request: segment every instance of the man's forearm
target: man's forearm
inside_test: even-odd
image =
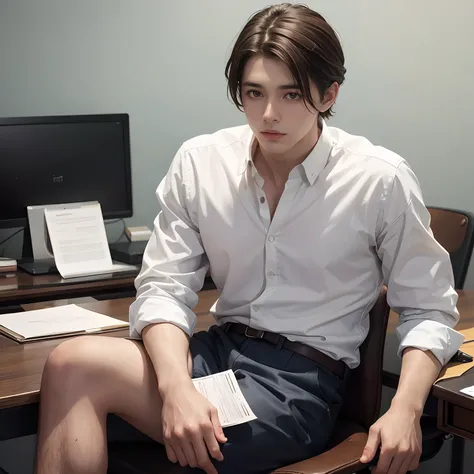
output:
[[[429,351],[424,351],[414,348],[408,348],[403,351],[401,373],[398,388],[390,406],[395,407],[412,408],[418,416],[421,416],[426,399],[433,384],[438,376],[441,369],[441,365],[434,355]]]
[[[159,393],[164,398],[171,390],[182,388],[184,384],[191,383],[191,370],[189,356],[189,337],[181,329],[174,325],[169,323],[160,323],[147,326],[142,333],[143,340],[148,354],[151,360],[157,375]]]

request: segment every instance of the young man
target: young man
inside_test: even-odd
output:
[[[80,337],[57,347],[46,364],[42,384],[37,474],[106,472],[106,414],[114,412],[166,447],[170,461],[203,469],[207,473],[261,473],[317,454],[325,448],[342,400],[346,376],[359,362],[359,347],[369,331],[368,312],[386,283],[389,303],[400,315],[400,353],[403,357],[400,385],[388,411],[372,428],[361,461],[369,463],[380,445],[381,453],[375,473],[401,474],[416,468],[421,450],[420,416],[430,388],[439,371],[459,347],[463,337],[452,329],[458,319],[449,254],[433,239],[417,179],[403,158],[366,140],[325,125],[345,75],[343,51],[335,32],[320,15],[304,6],[283,4],[258,12],[241,31],[225,70],[231,98],[244,112],[249,124],[192,139],[182,145],[156,193],[161,207],[137,283],[137,298],[130,310],[131,336],[139,341],[102,337]],[[191,378],[229,369],[233,370],[257,420],[222,431],[215,408],[195,390]],[[192,335],[196,319],[192,310],[208,269],[221,292],[213,310],[217,323],[209,332]]]

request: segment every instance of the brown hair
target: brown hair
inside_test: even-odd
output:
[[[237,38],[225,69],[229,96],[237,107],[242,110],[241,84],[244,67],[251,56],[261,54],[279,59],[288,67],[300,89],[306,103],[316,109],[310,90],[310,80],[315,84],[322,100],[328,88],[335,82],[342,84],[345,76],[344,57],[341,45],[336,33],[320,14],[303,5],[285,3],[265,8],[252,16]],[[320,114],[325,119],[333,114],[332,108]]]

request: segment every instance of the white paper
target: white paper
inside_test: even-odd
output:
[[[460,392],[464,393],[470,396],[474,397],[474,386],[469,386],[471,387],[467,387],[460,390]]]
[[[85,309],[74,304],[62,306],[0,315],[0,325],[22,336],[26,339],[45,337],[45,336],[75,332],[96,332],[100,329],[105,329],[119,326],[128,327],[129,323]]]
[[[251,409],[242,393],[232,370],[228,370],[220,373],[193,379],[193,382],[197,390],[204,396],[217,408],[220,422],[223,428],[247,422],[257,418]]]
[[[101,209],[99,203],[69,209],[45,209],[45,216],[54,256],[56,267],[63,278],[67,278],[115,272],[129,271],[137,269],[134,265],[114,264],[111,258]]]
[[[17,261],[14,259],[12,259],[4,257],[0,257],[0,267],[4,267],[17,265]]]

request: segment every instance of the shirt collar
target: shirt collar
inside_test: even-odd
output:
[[[242,165],[239,169],[239,173],[241,174],[245,172],[249,166],[253,164],[252,157],[255,151],[257,144],[255,137],[249,126],[248,127],[248,133],[245,134],[244,140],[246,153]]]
[[[319,175],[328,163],[330,153],[333,146],[333,142],[331,138],[330,133],[324,119],[320,119],[321,131],[319,138],[314,148],[303,162],[302,164],[308,181],[311,186],[313,185]]]
[[[320,119],[321,128],[321,132],[316,145],[301,165],[303,168],[307,179],[310,185],[313,185],[318,176],[327,164],[333,144],[328,128],[324,119]],[[255,137],[249,126],[250,133],[245,139],[247,152],[240,171],[243,173],[253,162],[252,157],[257,145]]]

